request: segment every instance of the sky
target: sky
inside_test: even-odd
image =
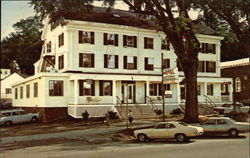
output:
[[[35,14],[35,13],[32,7],[29,6],[28,1],[28,0],[24,1],[26,0],[20,1],[22,0],[1,0],[1,40],[9,34],[15,31],[12,26],[12,25],[16,23],[22,19],[25,19],[30,16],[34,16]],[[128,9],[127,5],[120,1],[115,5],[115,8],[120,9],[126,10]],[[191,13],[189,14],[192,19],[194,19],[197,17],[197,13],[193,12],[189,12]],[[95,2],[94,5],[99,6],[103,5],[102,4],[102,2]]]

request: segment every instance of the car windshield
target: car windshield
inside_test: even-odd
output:
[[[4,117],[11,116],[11,113],[9,112],[5,112],[7,113],[2,113],[1,112],[0,117]]]
[[[229,121],[233,122],[231,123],[235,123],[238,122],[230,118]]]
[[[189,125],[183,122],[180,122],[178,123],[184,126],[188,126]]]

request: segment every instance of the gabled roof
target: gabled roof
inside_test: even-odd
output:
[[[23,78],[25,78],[29,77],[29,75],[17,73],[18,72],[15,72],[11,74],[0,80],[2,81],[6,79],[14,74],[16,74]]]
[[[244,58],[240,59],[231,61],[221,62],[221,69],[235,67],[249,65],[249,58]]]
[[[113,24],[121,25],[130,26],[147,29],[151,29],[160,30],[160,28],[156,26],[152,19],[144,20],[146,19],[141,18],[138,14],[132,13],[128,11],[116,9],[111,9],[107,12],[107,8],[101,7],[93,7],[93,9],[88,13],[81,14],[71,13],[64,13],[63,16],[66,19],[70,20],[74,20],[85,21],[102,23]],[[208,27],[196,21],[193,21],[192,24],[195,33],[201,34],[212,35],[218,36],[218,35],[215,31]]]

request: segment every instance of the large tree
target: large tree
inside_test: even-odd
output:
[[[249,11],[249,0],[219,0],[221,1],[215,0],[191,0],[195,5],[193,6],[200,9],[204,12],[201,16],[202,21],[203,21],[209,26],[213,29],[219,32],[224,36],[226,37],[226,43],[234,43],[233,46],[238,48],[238,52],[241,51],[240,53],[245,56],[248,54],[249,56],[249,23],[248,19]]]
[[[197,77],[198,57],[198,53],[200,49],[200,45],[197,39],[193,30],[191,20],[188,14],[191,5],[190,1],[182,0],[122,0],[130,7],[130,11],[145,18],[145,19],[150,18],[153,20],[157,27],[164,32],[174,48],[178,59],[179,64],[182,68],[184,72],[185,76],[186,88],[186,109],[184,117],[184,121],[189,122],[198,122],[198,112],[197,89]],[[57,19],[61,17],[64,13],[69,14],[73,13],[78,12],[78,14],[82,14],[89,9],[91,9],[90,4],[94,1],[88,0],[84,1],[74,0],[59,0],[55,1],[49,0],[48,1],[32,0],[31,3],[37,13],[43,18],[49,14],[52,20],[52,21]],[[113,5],[115,0],[106,0],[105,3]]]
[[[33,63],[38,60],[40,56],[42,43],[40,39],[41,35],[41,31],[42,25],[38,19],[34,17],[30,17],[26,19],[23,19],[13,25],[15,32],[11,33],[1,41],[1,67],[10,67],[12,70],[15,69],[15,62],[17,63],[22,73],[30,75],[33,74]]]

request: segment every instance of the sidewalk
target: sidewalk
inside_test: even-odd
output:
[[[22,136],[8,137],[4,137],[0,139],[0,145],[2,145],[10,143],[22,142],[31,141],[35,141],[51,139],[74,139],[85,140],[89,142],[100,141],[105,141],[112,140],[111,137],[112,135],[121,130],[127,129],[126,128],[127,123],[126,121],[122,121],[120,122],[111,124],[111,127],[107,129],[107,127],[104,123],[104,126],[103,124],[94,128],[89,129],[77,130],[66,131],[62,132],[50,133],[43,134],[29,135]],[[134,128],[138,128],[147,126],[151,126],[157,121],[153,120],[136,120],[136,122],[133,127]]]

